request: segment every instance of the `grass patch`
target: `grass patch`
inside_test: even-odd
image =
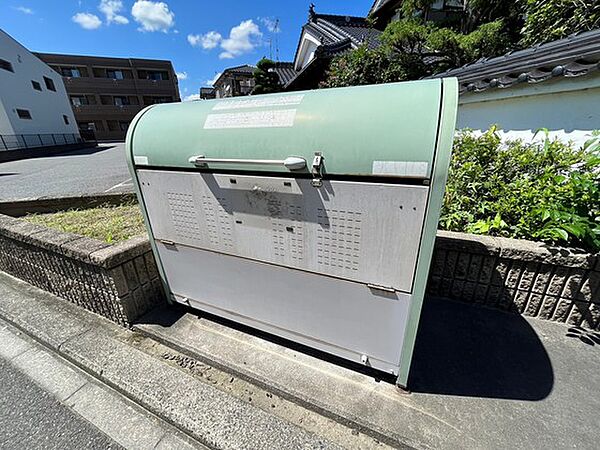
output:
[[[88,209],[75,209],[62,212],[43,214],[33,214],[23,217],[27,221],[65,232],[74,233],[103,241],[111,244],[128,239],[146,232],[141,211],[137,203],[120,205],[105,205]]]

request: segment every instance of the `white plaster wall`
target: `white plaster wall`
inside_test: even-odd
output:
[[[531,141],[539,128],[548,128],[551,136],[580,145],[588,139],[592,131],[600,129],[600,76],[593,77],[589,75],[580,79],[559,79],[555,81],[504,89],[495,89],[488,92],[463,94],[460,99],[457,121],[457,129],[469,128],[479,131],[484,131],[497,124],[504,139],[520,138],[526,141]]]
[[[12,63],[15,73],[0,69],[0,134],[23,134],[70,133],[79,134],[77,125],[61,76],[0,29],[0,58]],[[32,120],[18,118],[16,108],[30,110]],[[54,81],[56,92],[47,89],[44,82],[43,76],[50,78]],[[39,82],[43,91],[34,90],[30,80]],[[63,115],[67,116],[69,121],[68,125],[64,123]]]

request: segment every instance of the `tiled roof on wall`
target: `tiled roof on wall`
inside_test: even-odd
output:
[[[600,30],[594,30],[576,34],[563,39],[521,50],[511,52],[505,55],[498,57],[483,59],[456,69],[452,69],[432,76],[429,78],[457,77],[459,81],[460,92],[480,92],[496,88],[507,88],[524,83],[538,83],[561,77],[570,78],[583,76],[600,69]]]

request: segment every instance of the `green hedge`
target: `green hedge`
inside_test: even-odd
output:
[[[440,222],[440,229],[527,239],[582,248],[592,251],[600,251],[600,145],[597,132],[581,149],[548,137],[547,131],[542,130],[546,137],[540,142],[525,143],[519,140],[503,143],[497,131],[493,128],[483,134],[477,134],[471,131],[461,131],[456,137]]]

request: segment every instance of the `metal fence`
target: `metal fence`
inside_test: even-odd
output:
[[[64,145],[80,143],[86,141],[95,141],[95,137],[92,132],[91,136],[89,133],[85,136],[73,133],[67,134],[28,134],[6,135],[0,135],[0,151],[7,150],[29,149],[50,146]]]

